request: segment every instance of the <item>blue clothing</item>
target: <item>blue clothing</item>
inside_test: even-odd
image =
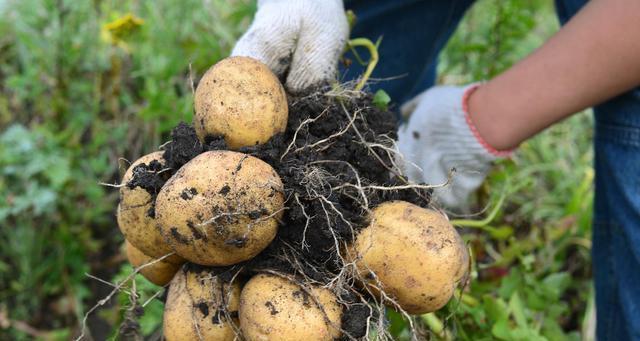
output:
[[[597,340],[640,340],[640,87],[595,107],[595,192],[592,255],[593,270],[596,294],[597,328]],[[406,101],[434,84],[437,57],[473,0],[446,1],[438,0],[396,0],[392,1],[358,0],[347,0],[344,5],[355,12],[358,21],[352,33],[352,37],[367,37],[374,41],[381,35],[383,40],[379,50],[380,62],[373,74],[374,78],[396,78],[372,85],[372,89],[383,88],[399,103]],[[563,24],[585,5],[586,0],[556,0],[556,8],[559,19]],[[345,81],[362,73],[362,68],[355,63],[347,69],[341,70]]]

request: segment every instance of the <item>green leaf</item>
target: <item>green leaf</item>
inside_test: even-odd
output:
[[[521,286],[522,282],[522,273],[517,269],[519,268],[515,268],[510,271],[509,275],[503,278],[500,287],[498,291],[499,295],[504,299],[510,298],[517,288]]]
[[[542,280],[543,288],[552,293],[553,295],[552,299],[558,299],[561,295],[571,284],[571,276],[566,272],[562,272],[556,273],[551,274]]]
[[[401,314],[391,309],[387,309],[386,312],[387,318],[390,322],[389,327],[389,332],[392,336],[397,337],[409,326]]]
[[[490,321],[497,322],[501,320],[505,320],[508,319],[508,309],[506,303],[502,299],[493,297],[486,294],[483,298],[483,303],[487,316]]]
[[[526,317],[525,308],[523,303],[517,290],[512,296],[509,302],[509,307],[512,314],[518,326],[522,328],[527,328],[528,326]]]
[[[501,319],[491,327],[491,333],[497,338],[503,340],[512,340],[511,333],[510,329],[511,330],[508,319]]]
[[[387,110],[388,108],[388,104],[390,103],[391,99],[389,95],[388,95],[384,90],[380,89],[375,92],[372,103],[378,108],[382,110]]]
[[[561,341],[568,340],[567,336],[564,333],[561,327],[554,319],[550,318],[545,318],[542,327],[541,334],[545,337],[550,340],[556,340]]]

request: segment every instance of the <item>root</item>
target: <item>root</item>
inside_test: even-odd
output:
[[[101,182],[98,182],[99,185],[107,187],[116,188],[121,188],[127,185],[125,184],[113,184]]]
[[[371,147],[368,147],[369,150],[374,157],[379,161],[381,165],[385,168],[391,173],[399,177],[401,177],[401,175],[395,170],[389,167]],[[367,145],[367,142],[359,130],[354,124],[352,127],[354,131],[364,145]],[[352,118],[348,110],[345,105],[342,101],[339,101],[340,105],[343,110],[344,113],[350,121]]]
[[[138,267],[123,280],[116,284],[111,283],[100,279],[96,277],[89,274],[84,274],[90,278],[96,279],[104,283],[107,283],[114,288],[106,297],[100,300],[92,307],[86,312],[82,320],[81,327],[81,334],[74,340],[77,341],[82,340],[85,336],[86,328],[86,324],[89,316],[96,310],[102,306],[109,302],[114,295],[122,290],[123,286],[134,278],[141,270],[158,262],[160,262],[175,254],[171,252],[150,262],[144,264]]]
[[[341,130],[340,131],[329,136],[314,143],[309,145],[305,145],[296,149],[293,153],[297,153],[306,149],[312,149],[315,147],[328,142],[337,137],[342,135],[348,131],[350,127],[351,128],[357,117],[357,111],[350,120],[348,124]]]
[[[413,189],[430,189],[443,187],[449,185],[451,180],[451,174],[448,178],[444,183],[436,185],[427,185],[413,184],[398,186],[380,186],[376,185],[360,186],[348,183],[332,188],[334,190],[338,190],[346,187],[350,187],[355,188],[361,191],[364,190],[394,191],[400,190]]]
[[[309,248],[309,246],[306,242],[306,238],[307,230],[312,219],[306,212],[304,205],[302,205],[299,199],[299,195],[295,192],[294,197],[302,212],[306,219],[305,224],[303,231],[302,237],[301,246],[304,250]]]
[[[301,129],[306,126],[320,119],[324,114],[328,112],[329,108],[327,108],[317,116],[314,118],[308,118],[303,121],[298,127],[295,132],[291,142],[286,149],[282,154],[280,158],[281,162],[295,144],[298,135]]]
[[[317,117],[304,119],[294,131],[292,139],[280,158],[280,162],[288,162],[292,155],[319,155],[336,142],[345,143],[344,135],[352,136],[356,139],[349,142],[358,144],[385,170],[395,178],[384,183],[372,182],[361,175],[357,164],[346,161],[310,157],[306,163],[288,167],[301,187],[289,192],[286,200],[298,213],[301,234],[301,240],[279,252],[277,257],[293,267],[299,285],[319,284],[339,295],[349,293],[371,312],[366,321],[367,328],[364,337],[369,338],[372,331],[381,339],[392,339],[385,325],[385,305],[399,312],[408,322],[413,339],[418,340],[418,324],[384,289],[378,278],[365,278],[356,269],[356,260],[348,261],[343,253],[349,241],[354,239],[363,222],[350,221],[355,216],[368,216],[375,205],[389,197],[396,198],[395,192],[412,191],[427,204],[429,190],[449,185],[453,173],[449,173],[447,180],[440,184],[418,184],[410,182],[399,165],[402,159],[393,139],[389,135],[373,133],[363,115],[366,108],[348,109],[348,100],[361,96],[361,92],[350,90],[346,86],[334,88],[321,96],[336,97]],[[305,261],[305,252],[309,251],[308,229],[318,218],[332,240],[326,246],[330,255],[325,258],[327,262],[335,260],[341,265],[330,271],[321,265],[317,267],[312,263]],[[306,144],[299,143],[305,129],[313,129],[319,118],[327,114],[329,107],[338,109],[343,115],[344,124],[338,127],[326,137],[316,138]],[[355,289],[357,282],[369,283],[365,290],[367,294],[363,295]],[[266,271],[292,280],[293,276],[287,275],[273,269],[260,269]],[[316,276],[316,272],[324,275],[321,284],[309,276]],[[354,304],[350,301],[340,301],[344,308]],[[346,213],[345,209],[361,211]],[[345,334],[347,338],[353,339],[353,335]],[[315,101],[321,101],[316,97],[310,97]],[[349,203],[345,205],[343,199],[348,199]]]
[[[170,140],[162,144],[157,148],[160,150],[164,150],[165,147],[173,142],[174,141]]]

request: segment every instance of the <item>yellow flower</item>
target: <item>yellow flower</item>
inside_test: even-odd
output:
[[[106,41],[113,44],[127,49],[126,40],[130,37],[144,24],[144,20],[129,13],[103,25],[101,32],[102,38]]]

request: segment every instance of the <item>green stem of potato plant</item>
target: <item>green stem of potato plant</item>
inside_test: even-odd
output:
[[[370,77],[379,59],[377,45],[370,40],[366,38],[355,38],[347,41],[347,46],[355,53],[355,47],[365,47],[369,52],[370,58],[367,64],[367,67],[360,80],[355,87],[354,90],[358,91],[362,90],[362,89]]]
[[[454,219],[450,221],[452,225],[457,226],[463,227],[480,228],[482,229],[488,226],[495,218],[500,210],[506,198],[509,186],[507,181],[507,186],[500,196],[496,204],[489,214],[486,218],[481,220],[461,219]]]
[[[429,327],[429,328],[434,334],[439,335],[443,332],[444,328],[444,325],[442,321],[433,313],[426,313],[421,316],[423,320]]]
[[[428,326],[430,331],[435,335],[438,340],[443,340],[447,341],[451,340],[450,333],[445,327],[444,322],[439,318],[433,313],[428,313],[421,315],[423,322]]]

